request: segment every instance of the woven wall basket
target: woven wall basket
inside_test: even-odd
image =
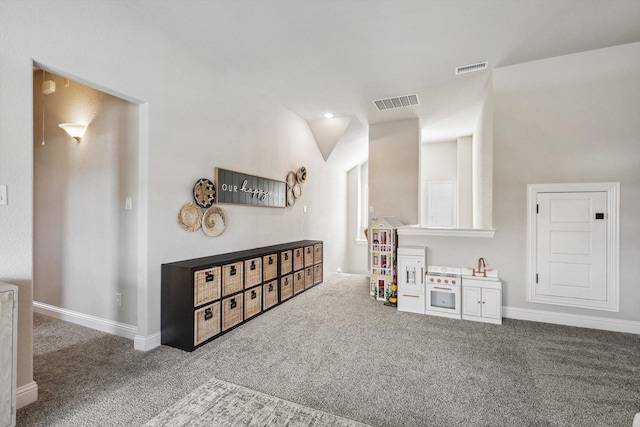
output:
[[[193,202],[188,202],[183,205],[180,210],[177,217],[178,223],[182,228],[190,232],[197,231],[195,230],[199,229],[202,223],[203,214],[201,209]]]
[[[212,236],[217,236],[221,234],[224,230],[226,226],[226,217],[225,212],[221,208],[217,207],[212,207],[205,211],[202,221],[202,226],[203,230],[207,235]]]

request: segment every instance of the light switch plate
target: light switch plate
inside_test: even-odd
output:
[[[0,185],[0,205],[8,205],[7,192],[7,185]]]

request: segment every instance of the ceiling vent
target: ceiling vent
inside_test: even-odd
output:
[[[485,70],[488,66],[488,62],[484,62],[456,67],[455,71],[455,75],[459,75],[477,71]]]
[[[416,105],[420,105],[419,104],[418,94],[414,94],[410,95],[407,95],[384,99],[381,99],[373,101],[379,111]]]

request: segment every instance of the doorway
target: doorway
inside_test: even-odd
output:
[[[593,184],[552,184],[530,185],[528,205],[529,213],[529,284],[528,301],[542,303],[611,311],[618,311],[619,305],[618,257],[619,183],[597,183]]]
[[[139,213],[139,105],[130,102],[35,66],[33,73],[34,225],[34,310],[49,315],[96,329],[134,339],[138,329]],[[77,141],[58,126],[62,123],[73,123],[87,126],[83,136]]]

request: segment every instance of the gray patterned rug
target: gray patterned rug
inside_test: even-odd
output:
[[[305,427],[323,426],[330,427],[366,427],[367,425],[303,406],[256,391],[220,380],[214,378],[197,389],[147,423],[143,427],[222,426],[274,426]]]

